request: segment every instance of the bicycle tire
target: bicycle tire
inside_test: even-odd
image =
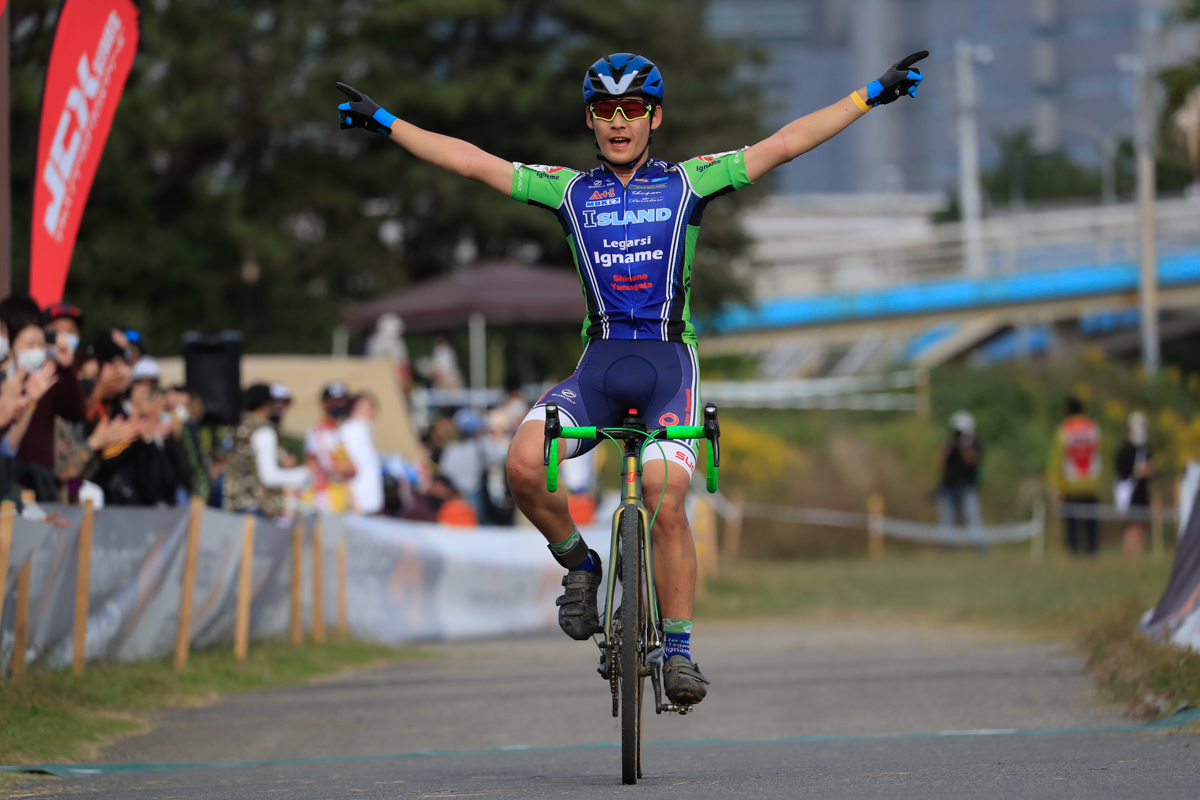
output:
[[[643,565],[640,538],[640,515],[635,510],[628,508],[622,512],[620,531],[622,554],[621,648],[620,679],[622,747],[622,779],[624,784],[635,784],[640,774],[642,680],[639,668],[638,638],[643,627],[642,578]]]

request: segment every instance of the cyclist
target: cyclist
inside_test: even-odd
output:
[[[642,56],[623,53],[600,58],[587,71],[583,82],[584,120],[594,135],[600,165],[588,171],[504,161],[464,141],[423,130],[394,116],[357,90],[338,84],[351,100],[338,106],[341,128],[359,127],[381,133],[425,161],[488,186],[516,200],[552,210],[562,224],[572,250],[587,302],[583,354],[575,373],[541,398],[514,436],[507,458],[508,479],[516,504],[546,538],[553,556],[566,570],[564,595],[557,599],[560,626],[571,637],[581,641],[600,631],[597,596],[601,581],[601,559],[586,545],[570,516],[565,491],[551,494],[545,489],[543,459],[545,403],[556,402],[566,426],[618,426],[632,409],[653,425],[698,424],[700,403],[695,334],[689,315],[692,258],[704,208],[711,199],[742,188],[836,135],[872,108],[915,93],[923,75],[911,65],[928,55],[923,50],[896,63],[883,76],[834,104],[796,120],[763,141],[745,148],[671,163],[649,156],[650,137],[664,119],[664,81],[656,65]],[[664,691],[673,703],[692,704],[704,699],[708,682],[691,660],[690,639],[697,559],[683,504],[697,457],[691,442],[674,441],[646,449],[642,494],[648,508],[660,507],[653,531],[653,561],[665,639]],[[572,440],[563,442],[562,458],[578,456],[597,443]]]

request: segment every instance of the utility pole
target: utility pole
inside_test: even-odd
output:
[[[978,107],[978,91],[975,64],[991,61],[991,49],[985,45],[974,45],[961,38],[956,44],[956,66],[958,113],[957,125],[959,160],[959,194],[966,272],[973,275],[983,274],[986,267],[982,236],[982,202],[979,172],[979,153],[976,114]]]
[[[1147,375],[1155,374],[1160,364],[1159,315],[1155,212],[1155,197],[1156,193],[1154,151],[1155,127],[1154,122],[1155,106],[1146,59],[1139,55],[1121,55],[1116,59],[1119,69],[1131,73],[1136,85],[1135,133],[1136,149],[1137,191],[1141,223],[1141,239],[1139,281],[1140,336],[1143,368]]]

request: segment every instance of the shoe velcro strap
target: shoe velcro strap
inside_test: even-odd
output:
[[[711,685],[711,681],[704,676],[699,670],[699,665],[691,663],[689,660],[683,663],[669,664],[667,668],[677,672],[684,676],[696,679],[707,685]]]
[[[599,584],[599,577],[598,573],[593,573],[580,570],[574,570],[568,572],[562,579],[562,585],[570,589],[590,589]]]

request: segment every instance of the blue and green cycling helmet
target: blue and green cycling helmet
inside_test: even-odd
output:
[[[663,79],[655,64],[642,56],[626,53],[618,53],[601,58],[588,69],[583,82],[583,92],[585,104],[590,104],[598,100],[635,94],[643,95],[653,102],[661,104],[664,98]]]

